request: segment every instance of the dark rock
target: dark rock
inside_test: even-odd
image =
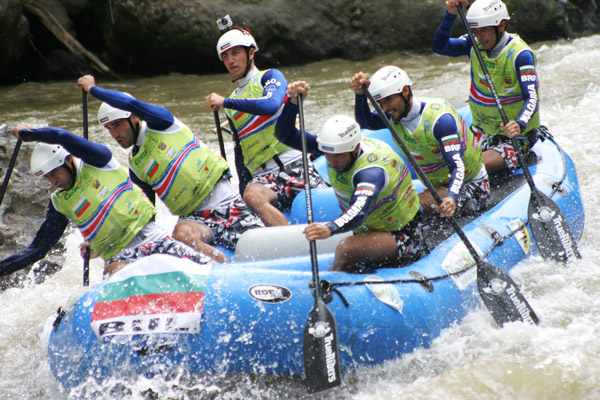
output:
[[[20,0],[4,0],[0,2],[0,82],[5,81],[18,81],[22,76],[19,70],[20,66],[24,61],[27,44],[27,36],[29,28],[28,22],[22,12]]]
[[[214,21],[228,13],[236,24],[250,27],[260,47],[256,62],[263,68],[275,66],[300,64],[337,57],[349,59],[365,59],[390,51],[430,52],[432,39],[446,8],[443,0],[332,0],[325,2],[317,0],[230,0],[221,3],[210,0],[144,0],[128,1],[102,0],[43,0],[43,4],[54,13],[65,28],[74,34],[84,47],[97,55],[117,74],[159,74],[173,72],[204,74],[225,71],[216,54],[215,47],[220,34]],[[23,17],[19,0],[5,0],[0,7],[0,39],[5,45],[0,48],[0,83],[15,82],[20,79],[63,78],[68,72],[71,79],[82,70],[80,63],[57,55],[65,48],[45,30],[36,16],[26,14],[30,23]],[[509,31],[519,33],[528,43],[600,33],[600,11],[595,0],[505,0],[511,13]],[[465,33],[461,23],[455,23],[455,34]],[[32,43],[25,39],[28,33]]]

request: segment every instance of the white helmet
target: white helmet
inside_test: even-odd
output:
[[[344,115],[337,115],[328,119],[317,138],[318,147],[323,153],[338,154],[348,152],[352,152],[360,142],[362,140],[360,127],[356,121],[352,118]]]
[[[473,28],[479,28],[491,26],[498,26],[502,20],[509,20],[510,18],[505,4],[500,0],[476,0],[470,7],[467,13],[466,17],[470,27]]]
[[[222,53],[236,46],[253,47],[255,51],[258,51],[259,49],[253,36],[246,30],[242,28],[235,28],[228,31],[222,35],[218,41],[216,48],[219,58],[222,62]]]
[[[97,117],[98,121],[101,125],[105,125],[116,120],[129,118],[131,116],[131,112],[125,111],[114,107],[110,105],[105,102],[103,102],[100,107],[98,111],[98,115]]]
[[[371,83],[369,87],[369,90],[375,100],[378,101],[391,95],[401,93],[405,86],[411,86],[412,82],[404,70],[395,66],[385,66],[376,71],[371,79]]]
[[[62,146],[55,144],[50,144],[39,142],[35,146],[30,159],[30,171],[36,176],[42,176],[63,165],[64,165],[66,159],[70,154]]]

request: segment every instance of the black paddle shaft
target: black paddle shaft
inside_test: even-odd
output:
[[[452,226],[476,262],[477,268],[477,281],[478,289],[484,303],[499,326],[507,322],[522,321],[536,325],[539,321],[535,313],[514,282],[503,270],[483,260],[479,255],[454,217],[450,215],[449,219]],[[369,91],[365,84],[361,86],[363,90],[384,123],[398,144],[418,175],[438,204],[441,204],[443,200],[404,143],[377,102]]]
[[[339,362],[339,356],[336,321],[333,315],[321,297],[321,291],[319,277],[316,241],[309,241],[312,270],[312,284],[315,303],[309,314],[305,327],[303,341],[305,374],[308,391],[312,393],[328,389],[340,385],[341,381]],[[304,174],[308,224],[313,223],[313,213],[310,186],[310,181],[303,107],[302,95],[298,93],[298,100]]]
[[[88,93],[82,89],[82,109],[83,137],[88,140]],[[83,286],[89,286],[89,280],[90,270],[89,266],[90,260],[90,251],[89,247],[84,251],[83,274]]]
[[[309,173],[306,137],[304,119],[302,95],[298,94],[298,101],[300,121],[301,139],[304,175],[307,210],[307,219],[309,224],[313,223],[314,220],[313,215],[312,203],[310,187],[310,178]],[[317,257],[316,244],[314,240],[310,240],[310,248],[313,277],[313,282],[316,298],[320,298],[320,294],[318,270],[318,262]]]
[[[428,189],[438,205],[442,203],[443,200],[418,163],[396,131],[385,114],[368,89],[365,84],[361,86],[363,90],[376,110],[380,118],[384,123],[398,144],[418,175],[421,181]],[[450,222],[457,233],[462,240],[469,251],[472,255],[478,265],[483,261],[472,245],[454,217],[449,217]]]
[[[15,165],[20,148],[22,141],[20,138],[18,138],[9,163],[2,186],[0,189],[0,204],[2,204],[3,198],[5,194],[11,175]]]
[[[538,190],[535,185],[528,167],[521,154],[522,150],[518,142],[513,138],[509,138],[512,146],[514,147],[518,162],[522,170],[531,191],[531,208],[537,212],[530,214],[535,216],[536,221],[530,221],[530,225],[538,225],[532,228],[534,235],[538,233],[536,240],[541,253],[544,258],[551,258],[557,261],[567,262],[571,257],[581,258],[579,251],[570,229],[559,207],[547,196]],[[469,25],[463,10],[459,3],[457,6],[458,12],[464,25],[479,63],[481,67],[498,110],[505,126],[509,123],[508,119],[482,56],[474,35]],[[544,243],[546,238],[539,239],[540,234],[548,237],[548,242],[564,250],[556,252],[556,247],[552,247]]]
[[[470,39],[475,53],[479,63],[483,71],[485,78],[489,85],[490,90],[495,102],[503,122],[505,126],[510,122],[505,112],[486,65],[482,57],[474,35],[469,25],[463,10],[461,6],[457,4],[457,8],[468,35]],[[529,170],[521,155],[521,149],[519,143],[514,138],[510,138],[511,145],[515,148],[518,161],[528,182],[532,187],[533,183],[533,180]]]
[[[218,110],[214,110],[214,116],[215,124],[217,132],[218,140],[221,156],[225,159],[227,159],[225,150],[223,136],[220,121],[219,114]]]

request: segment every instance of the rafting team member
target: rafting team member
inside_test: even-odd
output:
[[[44,176],[56,190],[52,194],[45,220],[28,247],[0,262],[0,275],[6,275],[26,267],[43,258],[62,236],[70,220],[78,227],[86,242],[79,246],[83,257],[86,248],[90,247],[92,256],[101,256],[105,261],[104,275],[110,275],[138,258],[152,254],[166,254],[189,259],[202,264],[213,262],[210,258],[171,238],[154,220],[156,210],[140,188],[132,182],[125,169],[118,162],[106,146],[91,142],[63,129],[52,127],[33,129],[23,123],[13,127],[13,135],[25,141],[38,141],[31,155],[31,172],[37,176]]]
[[[287,225],[288,221],[281,211],[289,209],[296,195],[304,189],[304,175],[301,152],[290,148],[277,140],[274,135],[275,124],[287,99],[286,91],[287,83],[282,73],[276,69],[261,71],[255,66],[254,57],[258,47],[249,29],[240,27],[228,30],[220,38],[217,45],[217,53],[233,80],[238,86],[228,98],[213,92],[205,98],[206,104],[213,110],[225,108],[230,127],[239,140],[243,156],[244,165],[252,176],[247,187],[239,167],[240,187],[244,199],[250,208],[257,213],[267,226],[278,226]],[[323,187],[327,185],[310,163],[309,170],[311,187]]]
[[[490,197],[488,175],[482,160],[482,154],[472,134],[459,114],[446,100],[437,98],[418,98],[413,96],[412,83],[405,71],[395,66],[387,66],[378,70],[371,79],[363,72],[355,73],[350,80],[350,85],[355,93],[355,117],[361,128],[372,129],[382,129],[386,127],[375,111],[371,112],[362,85],[366,85],[391,121],[392,125],[443,200],[439,206],[427,188],[419,194],[420,202],[425,214],[430,214],[435,210],[445,216],[450,216],[483,211]]]
[[[472,44],[467,34],[455,39],[450,38],[452,27],[458,14],[457,5],[467,4],[467,0],[446,0],[447,10],[433,41],[433,52],[454,57],[469,55],[471,62],[471,85],[469,103],[473,117],[472,128],[479,141],[488,173],[492,174],[505,170],[514,173],[518,166],[516,153],[508,138],[515,138],[526,153],[537,140],[537,134],[543,134],[546,128],[540,126],[539,105],[539,83],[536,71],[536,58],[530,47],[517,35],[506,32],[507,22],[510,18],[505,4],[499,0],[476,0],[469,9],[466,17],[481,50],[481,54],[510,123],[504,125],[495,101],[478,60],[472,49]]]
[[[354,235],[343,239],[336,248],[334,260],[330,270],[353,272],[360,270],[365,264],[383,266],[398,263],[402,266],[412,263],[426,254],[426,247],[422,236],[418,195],[413,186],[410,172],[400,156],[384,142],[376,139],[362,138],[359,125],[349,116],[340,115],[329,118],[318,137],[306,131],[308,151],[313,154],[325,156],[330,180],[343,214],[332,222],[308,224],[304,232],[308,240],[326,239],[332,235],[353,230]],[[287,103],[277,123],[276,134],[281,141],[295,148],[301,148],[301,135],[294,125],[298,111],[297,98],[299,92],[305,97],[310,87],[306,82],[298,81],[290,84],[288,90],[291,101]]]
[[[228,162],[195,136],[190,129],[165,108],[145,103],[125,93],[97,87],[93,76],[86,75],[78,79],[78,86],[103,102],[98,110],[98,122],[106,128],[121,147],[125,149],[132,148],[129,157],[130,176],[135,183],[141,186],[153,203],[157,193],[173,215],[180,216],[173,232],[174,238],[220,262],[230,261],[221,251],[209,244],[213,243],[234,250],[240,235],[247,230],[265,225],[246,205],[238,192],[230,182]]]

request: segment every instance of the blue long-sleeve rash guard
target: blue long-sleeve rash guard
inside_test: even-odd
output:
[[[169,110],[163,107],[150,104],[141,101],[131,96],[119,91],[111,90],[94,86],[90,89],[90,93],[96,98],[116,108],[130,112],[146,122],[148,128],[158,131],[163,131],[168,129],[175,123],[175,118]],[[133,182],[139,186],[154,205],[156,196],[151,185],[142,181],[135,173],[132,169],[129,169],[129,175]]]
[[[174,116],[169,110],[163,107],[145,103],[123,92],[101,88],[97,86],[93,86],[89,92],[96,98],[116,108],[130,112],[146,122],[149,128],[153,130],[162,131],[167,130],[174,122]]]
[[[433,136],[438,140],[444,161],[450,172],[450,177],[448,185],[448,196],[457,201],[460,193],[460,190],[464,184],[464,160],[463,155],[464,151],[462,146],[458,149],[452,147],[450,149],[442,145],[442,139],[452,135],[456,136],[457,140],[461,139],[458,133],[457,122],[452,114],[446,113],[437,120],[433,127]],[[374,130],[386,128],[384,124],[381,120],[376,112],[371,112],[369,106],[366,96],[355,95],[355,117],[361,128],[372,129]],[[421,102],[421,108],[418,114],[422,113],[426,103]],[[463,163],[460,167],[458,162]]]
[[[528,109],[538,111],[539,87],[537,72],[536,70],[534,75],[522,75],[518,73],[523,66],[535,66],[534,55],[530,50],[524,50],[515,59],[514,67],[520,77],[519,84],[524,97],[524,103],[519,116],[514,120],[521,126],[521,130],[524,130],[533,114]],[[457,16],[450,14],[446,11],[443,19],[434,37],[432,45],[433,51],[438,54],[453,57],[466,56],[470,56],[472,45],[471,41],[468,35],[466,34],[458,38],[451,38],[451,30]],[[535,88],[533,97],[529,87],[533,84]],[[507,44],[512,40],[511,36]]]
[[[287,92],[287,82],[283,74],[278,69],[269,69],[261,76],[261,83],[264,88],[262,97],[241,99],[233,98],[225,98],[223,107],[255,115],[271,115],[275,114],[285,99]]]
[[[357,229],[365,220],[373,203],[377,198],[385,183],[386,179],[385,172],[382,168],[374,167],[361,169],[352,177],[354,188],[363,183],[373,184],[375,188],[374,192],[368,195],[362,194],[357,196],[355,191],[352,195],[349,208],[344,214],[333,221],[327,223],[332,235]],[[277,122],[275,129],[275,134],[278,140],[291,147],[300,150],[302,149],[301,134],[295,127],[296,116],[298,112],[298,106],[289,102],[287,102]],[[307,143],[307,149],[311,154],[320,155],[324,155],[318,148],[316,137],[317,136],[305,130]]]
[[[50,200],[45,219],[31,243],[24,249],[0,262],[0,276],[5,276],[26,267],[43,258],[58,241],[63,234],[69,222],[68,218],[56,210]],[[100,144],[91,142],[60,128],[49,127],[40,129],[20,130],[20,136],[23,141],[38,141],[53,144],[60,144],[72,155],[81,159],[87,164],[100,168],[105,166],[112,158],[112,154],[108,148]]]

